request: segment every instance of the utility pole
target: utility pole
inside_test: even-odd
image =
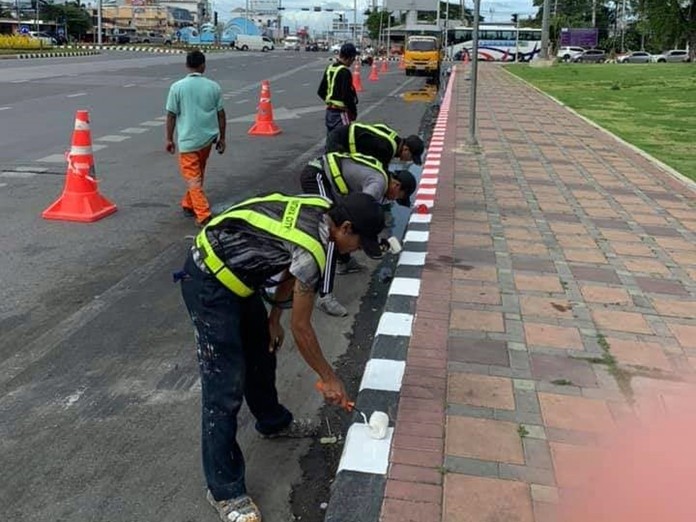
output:
[[[469,109],[469,144],[473,146],[477,145],[476,128],[477,83],[478,63],[479,30],[480,14],[480,0],[474,0],[473,26],[471,67],[470,84],[471,88],[470,92]]]
[[[357,36],[357,0],[354,0],[354,6],[353,10],[354,14],[353,19],[353,29],[352,34],[353,44],[357,44],[356,38]]]
[[[102,29],[102,0],[98,0],[97,7],[97,32],[98,30],[97,42],[100,47],[103,43]]]
[[[549,42],[550,22],[550,0],[544,0],[543,8],[542,27],[542,34],[541,43],[540,58],[546,60],[549,58],[548,53]]]
[[[593,28],[596,27],[596,4],[597,0],[592,0],[592,26]]]
[[[622,6],[621,27],[621,52],[625,52],[625,40],[626,18],[626,0],[623,0]]]

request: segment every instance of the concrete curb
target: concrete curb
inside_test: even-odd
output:
[[[597,123],[581,114],[558,99],[542,90],[526,80],[503,68],[506,73],[527,85],[539,93],[543,95],[581,119],[588,124],[633,151],[660,169],[673,178],[689,190],[696,192],[696,182],[638,147],[626,141]]]
[[[101,54],[97,51],[75,51],[69,52],[42,52],[22,53],[15,55],[8,55],[0,56],[0,59],[23,59],[46,58],[56,58],[63,57],[82,56]]]
[[[415,213],[410,216],[404,239],[404,249],[400,256],[384,309],[377,328],[369,359],[365,368],[356,402],[357,407],[368,415],[377,410],[390,413],[390,426],[385,440],[374,440],[369,435],[369,430],[358,414],[353,417],[355,421],[349,428],[324,522],[379,522],[389,465],[395,418],[399,402],[402,380],[406,371],[406,363],[418,297],[420,293],[421,277],[427,254],[431,213],[421,214]],[[456,72],[454,67],[444,96],[428,148],[413,207],[425,205],[431,212],[434,206],[449,112]]]
[[[182,54],[186,52],[185,50],[176,48],[145,47],[135,46],[104,45],[101,46],[95,45],[89,45],[85,46],[71,47],[74,49],[83,49],[101,51],[118,51],[139,52],[143,52],[163,54]]]

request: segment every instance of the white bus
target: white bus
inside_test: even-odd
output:
[[[530,61],[541,51],[541,29],[525,28],[518,29],[514,26],[506,25],[481,24],[479,30],[479,47],[478,56],[480,60],[493,61]],[[473,35],[473,29],[469,27],[455,27],[447,30],[447,56],[456,59],[461,59],[463,53],[471,54]]]

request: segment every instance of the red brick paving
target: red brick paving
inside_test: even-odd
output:
[[[599,453],[598,439],[624,419],[641,418],[650,408],[671,403],[685,386],[672,379],[694,378],[696,371],[696,268],[694,194],[636,153],[617,143],[494,65],[483,64],[480,71],[478,130],[481,154],[471,154],[465,145],[467,129],[468,73],[462,70],[456,77],[430,235],[428,256],[401,395],[381,521],[512,522],[558,522],[557,504],[564,488],[583,485],[576,466]],[[607,349],[620,369],[628,373],[636,404],[630,402],[604,362]]]

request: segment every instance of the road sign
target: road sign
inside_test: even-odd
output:
[[[20,27],[20,33],[23,34],[28,34],[29,32],[29,27],[24,25]]]
[[[176,37],[179,38],[181,37],[181,31],[177,30],[176,33]]]
[[[58,28],[57,33],[60,36],[64,36],[65,32],[63,28]]]

